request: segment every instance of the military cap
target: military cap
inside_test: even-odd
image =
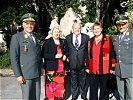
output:
[[[124,15],[119,15],[115,17],[115,22],[113,22],[117,25],[118,24],[123,24],[128,23],[128,18],[129,20],[128,16]]]
[[[24,22],[30,21],[35,22],[35,15],[31,13],[27,13],[25,14],[21,17],[21,21]]]

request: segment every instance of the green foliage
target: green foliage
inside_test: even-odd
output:
[[[87,0],[87,8],[88,12],[87,13],[89,21],[90,22],[94,22],[95,21],[96,13],[96,9],[95,5],[96,5],[94,0]]]
[[[106,34],[111,35],[115,34],[117,31],[117,30],[116,26],[112,26],[108,27],[106,31],[107,31]]]
[[[131,15],[133,14],[129,15],[129,21],[132,28],[133,28],[133,15]]]
[[[54,2],[53,0],[53,4],[52,2],[53,6],[52,9],[55,14],[57,14],[58,18],[61,19],[64,15],[67,10],[67,9],[71,7],[75,13],[80,14],[82,17],[83,15],[83,14],[81,10],[79,8],[80,5],[84,6],[85,4],[87,6],[87,10],[88,10],[85,17],[82,19],[82,23],[83,25],[88,22],[94,22],[95,18],[95,13],[96,15],[95,10],[95,2],[90,0],[81,1],[79,0],[64,0],[66,1],[62,0],[55,0]]]
[[[5,53],[7,50],[6,43],[5,42],[1,42],[0,45],[0,54]]]
[[[115,14],[114,17],[118,16],[119,14],[118,10],[116,8],[114,11]]]
[[[7,68],[11,68],[10,59],[9,50],[6,51],[8,52],[1,52],[0,55],[0,69]]]
[[[115,25],[114,26],[114,22],[111,21],[113,21],[107,13],[105,18],[106,20],[104,22],[104,27],[103,25],[104,31],[104,33],[108,35],[112,35],[116,33],[117,31],[117,29]],[[116,17],[119,13],[117,9],[114,10],[114,11],[114,14],[115,12],[114,17]]]
[[[17,15],[16,9],[12,7],[8,7],[7,10],[6,8],[4,12],[0,14],[0,28],[8,27],[9,28],[11,23],[12,23],[15,18]]]
[[[20,23],[20,19],[23,14],[29,12],[35,13],[36,12],[34,7],[31,2],[31,0],[6,0],[2,1],[2,5],[1,3],[0,6],[4,5],[3,9],[0,9],[1,12],[0,17],[0,29],[4,29],[6,26],[10,31],[10,26],[13,22],[14,21],[18,22],[19,23]]]
[[[128,10],[129,22],[131,23],[131,27],[133,27],[133,0],[128,0],[128,8],[127,12]]]
[[[133,0],[128,0],[128,11],[133,11]]]
[[[74,12],[79,13],[77,14],[81,14],[81,10],[77,8],[79,7],[81,2],[78,0],[70,0],[72,1],[66,0],[67,1],[61,0],[56,0],[52,2],[52,7],[51,7],[53,11],[58,17],[60,19],[63,17],[68,8],[71,8],[69,7],[73,8]]]
[[[128,2],[127,7],[128,7],[127,11],[129,19],[129,21],[131,25],[132,29],[133,27],[133,0],[128,0]],[[117,30],[116,26],[112,25],[109,24],[109,20],[107,23],[108,24],[104,26],[111,25],[109,27],[105,28],[105,33],[109,34],[107,35],[112,35],[117,32]],[[114,16],[115,18],[118,14],[119,16],[119,13],[117,9],[115,9],[114,12],[115,13]]]
[[[82,19],[82,26],[84,26],[86,22],[87,23],[87,22],[91,22],[89,19],[89,16],[86,15],[87,16]],[[93,22],[93,21],[92,22]]]
[[[82,23],[83,25],[88,22],[95,22],[96,11],[95,2],[96,1],[90,0],[85,0],[87,1],[83,3],[85,3],[87,7],[87,11],[86,16],[82,19]]]

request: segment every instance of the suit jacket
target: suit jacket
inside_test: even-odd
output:
[[[133,30],[129,29],[127,30],[129,31],[127,31],[121,41],[119,38],[119,35],[114,35],[112,36],[113,40],[113,43],[116,54],[117,62],[115,69],[116,73],[116,75],[120,76],[122,78],[133,78]]]
[[[22,32],[18,32],[18,33],[13,35],[11,39],[10,50],[10,55],[11,63],[13,67],[13,69],[15,76],[22,76],[26,79],[31,79],[39,77],[40,75],[42,65],[41,52],[40,38],[37,34],[33,34],[34,38],[35,36],[36,45],[31,38],[29,38],[27,34],[23,31]],[[27,49],[26,51],[24,50]]]
[[[45,40],[47,41],[45,41],[43,46],[42,55],[43,57],[45,62],[44,67],[48,72],[48,70],[51,71],[49,70],[56,71],[58,67],[58,60],[59,59],[55,58],[55,56],[57,53],[57,47],[55,43],[54,42],[53,38],[52,37],[48,39]],[[59,38],[60,45],[62,52],[62,54],[67,56],[68,55],[67,52],[67,44],[65,39],[63,39]]]
[[[87,50],[87,45],[89,38],[89,36],[85,34],[81,33],[81,44],[78,50],[77,50],[73,44],[73,34],[69,34],[66,38],[68,46],[68,50],[69,54],[68,52],[69,58],[70,68],[74,69],[78,68],[81,69],[86,68],[88,67],[84,66],[84,60],[87,59],[88,55]]]

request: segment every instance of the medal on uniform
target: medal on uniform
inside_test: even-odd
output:
[[[126,36],[130,35],[129,34],[129,32],[126,32]]]
[[[24,47],[24,52],[28,52],[28,49],[26,44]]]

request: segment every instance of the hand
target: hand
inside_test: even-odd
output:
[[[60,58],[64,55],[60,54],[57,54],[56,53],[55,58]]]
[[[63,56],[62,60],[65,61],[66,59],[66,55],[63,55]]]
[[[110,71],[111,74],[115,74],[115,71],[111,70]]]
[[[25,81],[23,77],[24,76],[19,76],[18,78],[17,76],[17,81],[19,84],[23,84]]]
[[[84,70],[89,74],[90,73],[89,69]]]

